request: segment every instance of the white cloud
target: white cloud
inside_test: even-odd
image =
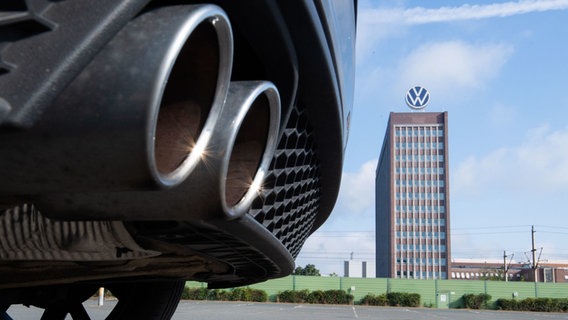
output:
[[[405,8],[400,6],[392,8],[374,7],[368,4],[361,5],[358,14],[357,37],[357,60],[360,62],[368,60],[377,44],[383,39],[403,34],[412,26],[435,23],[448,23],[452,22],[506,17],[537,12],[564,10],[568,9],[568,0],[521,0],[521,1],[479,5],[472,5],[466,4],[454,7],[425,8],[421,7]]]
[[[494,151],[480,158],[473,156],[466,158],[453,172],[449,173],[452,180],[451,188],[454,195],[465,191],[467,193],[473,195],[478,195],[485,190],[492,184],[496,183],[495,178],[498,177],[502,177],[505,160],[510,153],[510,150],[502,148]]]
[[[526,182],[538,184],[541,188],[553,188],[568,187],[568,129],[551,132],[547,125],[529,132],[528,141],[516,150],[514,157],[518,160],[520,173],[526,173],[520,177]]]
[[[443,7],[431,9],[420,7],[411,8],[377,9],[368,9],[361,12],[360,17],[363,23],[378,24],[417,25],[431,23],[447,22],[493,18],[505,17],[530,13],[557,10],[563,10],[568,9],[568,0],[520,0],[522,1],[498,3],[482,5],[474,5],[466,4],[456,7]]]
[[[499,44],[474,45],[459,41],[447,41],[427,44],[420,46],[400,62],[400,75],[398,91],[404,92],[408,87],[418,84],[424,85],[439,96],[454,96],[461,90],[482,87],[486,81],[496,76],[511,55],[513,50],[510,46]]]
[[[347,214],[362,214],[367,210],[374,207],[374,202],[375,196],[374,192],[375,188],[375,171],[377,163],[377,160],[370,160],[361,165],[358,172],[353,173],[347,172],[343,173],[340,192],[338,198],[337,206],[339,210],[337,211]]]
[[[553,131],[547,126],[542,126],[529,131],[525,140],[521,145],[511,148],[502,148],[480,157],[471,156],[459,164],[451,174],[452,182],[452,190],[455,195],[478,195],[485,191],[491,193],[491,189],[500,188],[504,190],[513,190],[523,192],[523,194],[533,194],[552,193],[568,189],[568,128]]]

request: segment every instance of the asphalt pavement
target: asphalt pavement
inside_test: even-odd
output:
[[[172,320],[202,319],[211,320],[300,320],[361,319],[396,320],[528,320],[568,320],[568,314],[554,313],[513,312],[485,310],[449,309],[451,310],[420,308],[404,308],[356,306],[320,305],[275,303],[216,302],[209,301],[181,301]],[[104,319],[115,305],[116,301],[105,301],[104,306],[97,306],[97,300],[89,300],[83,304],[92,319]],[[41,309],[32,308],[19,305],[10,307],[8,313],[15,320],[32,320],[41,319]]]

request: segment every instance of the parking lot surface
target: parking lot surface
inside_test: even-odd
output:
[[[204,301],[181,301],[172,319],[177,320],[197,319],[218,320],[296,320],[363,319],[408,320],[508,320],[545,320],[568,319],[568,314],[552,313],[512,312],[485,310],[476,310],[454,309],[449,310],[422,308],[402,308],[384,307],[350,306],[268,303],[220,302]],[[104,319],[115,305],[116,301],[105,301],[104,306],[98,306],[96,300],[90,300],[84,303],[86,309],[92,319]],[[10,308],[8,312],[15,320],[24,320],[41,319],[41,310],[17,305]]]

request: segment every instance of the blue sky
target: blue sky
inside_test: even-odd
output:
[[[568,0],[512,1],[360,1],[357,34],[357,55],[355,101],[339,199],[330,218],[306,243],[296,262],[297,266],[314,263],[325,275],[333,272],[342,275],[342,260],[348,260],[352,251],[354,259],[374,262],[374,186],[375,170],[390,112],[409,112],[404,102],[405,91],[411,86],[422,85],[429,89],[431,97],[427,111],[448,111],[449,125],[450,204],[453,259],[469,259],[502,260],[503,251],[514,255],[513,261],[527,261],[526,252],[531,249],[530,226],[535,224],[536,248],[542,248],[542,261],[568,260]]]

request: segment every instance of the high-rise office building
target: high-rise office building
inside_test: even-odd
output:
[[[413,112],[409,113],[391,113],[388,124],[376,172],[376,277],[427,279],[447,279],[450,261],[450,241],[448,155],[448,121],[447,112],[438,113],[428,112]]]

